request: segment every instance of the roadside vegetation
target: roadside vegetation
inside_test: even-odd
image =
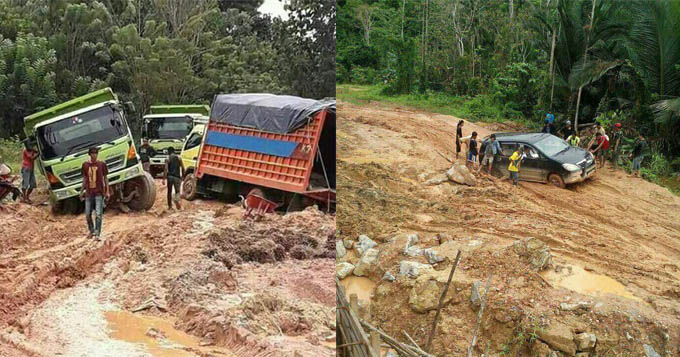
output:
[[[15,1],[0,0],[0,123],[0,138],[22,136],[23,117],[78,96],[109,86],[125,101],[132,101],[138,111],[127,118],[134,134],[140,129],[140,119],[153,104],[209,104],[215,94],[223,93],[265,92],[319,98],[334,96],[335,42],[335,1],[294,0],[286,3],[289,19],[274,18],[258,11],[264,0],[130,1],[117,0],[107,1],[59,0]]]
[[[532,129],[540,127],[547,113],[555,114],[558,130],[569,120],[582,128],[598,121],[609,131],[615,123],[621,122],[628,146],[641,133],[649,142],[649,150],[643,162],[642,177],[666,186],[677,193],[680,147],[680,0],[658,1],[548,0],[513,1],[503,0],[428,0],[420,2],[385,0],[338,0],[337,70],[338,96],[347,100],[379,100],[486,122],[510,120],[519,122]],[[629,164],[626,155],[620,164]]]

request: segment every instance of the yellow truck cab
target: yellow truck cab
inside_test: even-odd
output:
[[[150,114],[143,116],[143,135],[149,139],[149,145],[157,152],[155,156],[150,157],[150,170],[152,175],[162,171],[168,156],[168,148],[173,147],[176,152],[181,152],[188,135],[192,132],[196,123],[207,121],[209,110],[208,105],[157,105],[150,107]]]
[[[185,141],[181,153],[181,158],[185,168],[185,172],[188,173],[194,171],[198,157],[202,140],[208,119],[207,117],[203,117],[196,121],[192,130]]]

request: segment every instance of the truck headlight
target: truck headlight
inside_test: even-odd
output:
[[[579,171],[580,169],[580,167],[574,164],[566,163],[565,163],[562,165],[564,169],[571,172],[575,171]]]
[[[70,192],[68,190],[64,190],[64,191],[55,191],[57,199],[60,200],[65,198],[69,196]]]
[[[139,174],[139,169],[138,167],[134,167],[134,168],[128,171],[126,175],[127,177],[131,177],[135,176]]]

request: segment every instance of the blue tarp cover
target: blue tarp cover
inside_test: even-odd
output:
[[[208,131],[205,142],[209,145],[227,148],[267,154],[282,157],[291,157],[298,143],[294,142],[268,139],[256,137],[221,133],[213,131]]]
[[[242,127],[252,128],[263,131],[278,133],[290,133],[305,125],[309,117],[324,109],[335,112],[336,103],[334,99],[318,100],[283,95],[263,94],[220,94],[215,96],[211,108],[210,121]]]

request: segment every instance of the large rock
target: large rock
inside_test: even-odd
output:
[[[549,347],[548,345],[544,343],[539,340],[535,340],[531,347],[531,356],[540,357],[551,357],[551,352],[553,352]]]
[[[435,271],[432,266],[428,264],[424,264],[416,262],[410,261],[401,261],[400,266],[399,275],[404,275],[408,276],[412,278],[416,278],[424,273]]]
[[[597,339],[595,335],[591,333],[580,333],[575,336],[574,339],[578,351],[587,351],[592,350],[595,346]]]
[[[425,185],[436,185],[441,184],[447,181],[448,179],[446,175],[444,174],[438,174],[424,182]]]
[[[386,271],[383,276],[382,279],[382,280],[392,282],[394,282],[396,279],[393,274],[388,271]]]
[[[349,263],[345,262],[336,265],[336,274],[339,279],[343,279],[352,273],[355,267],[355,266]]]
[[[439,300],[444,288],[444,284],[439,283],[434,279],[419,279],[413,287],[409,296],[409,304],[414,311],[420,313],[424,313],[437,308]],[[450,302],[454,293],[455,295],[455,290],[449,289],[443,303],[443,306]]]
[[[569,327],[559,322],[553,322],[551,325],[543,329],[538,329],[536,332],[540,340],[548,344],[552,349],[561,351],[565,353],[569,356],[574,356],[576,352],[576,347],[573,334]]]
[[[357,263],[352,273],[357,276],[367,276],[371,270],[373,266],[377,261],[379,253],[378,249],[370,248],[363,254]]]
[[[404,252],[405,255],[412,257],[418,257],[423,255],[423,251],[420,247],[416,246],[410,246],[412,247],[408,247]]]
[[[413,246],[418,243],[418,235],[414,233],[415,234],[410,234],[407,236],[407,240],[406,244],[404,248],[404,255],[407,255],[408,250]]]
[[[428,260],[430,264],[434,264],[442,262],[445,260],[445,257],[441,256],[435,248],[427,248],[423,250],[423,253]]]
[[[346,255],[347,251],[342,241],[336,241],[336,259],[340,259],[344,257]]]
[[[349,239],[344,239],[343,242],[344,247],[347,249],[352,249],[353,245],[353,241]]]
[[[560,303],[560,309],[563,311],[573,311],[577,314],[579,314],[579,315],[588,311],[590,307],[589,303],[582,301],[578,301],[580,302],[570,303],[565,303],[567,302]]]
[[[481,305],[481,300],[482,296],[484,293],[484,289],[482,286],[482,282],[478,280],[477,280],[473,282],[473,284],[471,290],[470,300],[473,306],[476,307],[480,307]]]
[[[363,256],[364,252],[368,250],[377,246],[377,243],[369,238],[368,236],[364,235],[360,235],[358,241],[355,245],[357,251],[359,255],[359,256]]]
[[[643,350],[645,354],[646,357],[661,357],[654,349],[653,347],[647,344],[644,344],[643,346]]]
[[[534,270],[541,271],[552,265],[552,256],[549,247],[539,239],[535,238],[530,238],[517,241],[513,244],[513,250],[520,256],[526,258]]]
[[[470,172],[466,166],[462,165],[453,165],[448,171],[447,169],[446,175],[448,179],[456,183],[463,184],[471,186],[476,186],[476,178]]]

